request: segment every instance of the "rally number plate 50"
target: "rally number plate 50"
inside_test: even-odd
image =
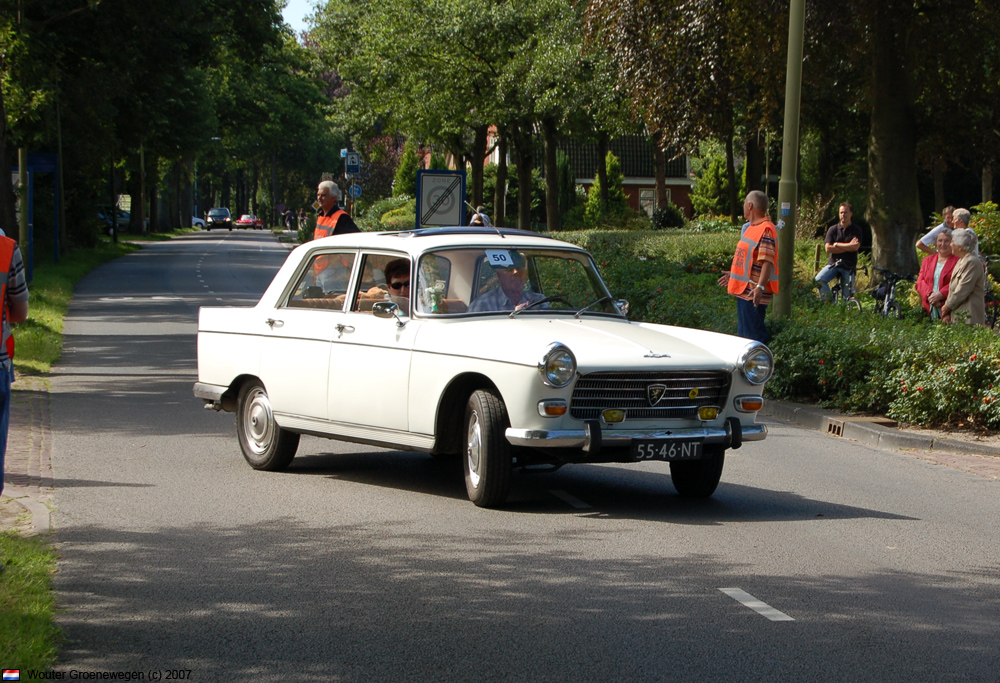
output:
[[[675,461],[700,459],[702,455],[702,441],[688,440],[635,440],[632,447],[633,455],[636,461]]]

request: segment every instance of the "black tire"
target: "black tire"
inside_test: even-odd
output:
[[[900,303],[894,300],[888,303],[888,317],[892,317],[898,319],[902,319],[903,315]]]
[[[237,415],[237,432],[242,454],[253,469],[268,471],[282,471],[288,467],[295,455],[299,442],[300,435],[283,429],[275,422],[267,394],[262,384],[257,379],[244,383],[239,395]]]
[[[468,496],[475,505],[481,507],[493,507],[502,504],[508,496],[512,474],[512,447],[504,435],[509,422],[506,408],[498,396],[491,390],[477,390],[469,398],[465,413],[465,449],[463,455],[463,465]]]
[[[720,481],[724,464],[725,448],[721,446],[705,446],[702,459],[698,460],[670,462],[670,469],[672,481],[675,489],[682,497],[691,498],[705,498],[711,496],[715,491]]]
[[[852,297],[848,299],[847,298],[846,303],[849,310],[858,312],[860,313],[863,309],[861,302],[857,298]]]

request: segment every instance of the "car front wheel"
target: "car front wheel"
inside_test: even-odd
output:
[[[725,453],[725,448],[721,446],[705,446],[702,459],[686,461],[676,461],[670,462],[670,469],[672,481],[675,489],[682,497],[693,498],[703,498],[711,496],[715,491],[720,481],[724,463]]]
[[[480,507],[492,507],[502,504],[506,499],[510,488],[512,468],[512,448],[505,436],[508,420],[506,408],[498,396],[491,390],[477,390],[470,396],[465,413],[466,435],[465,439],[464,468],[467,492],[471,502]]]
[[[294,457],[299,443],[299,434],[286,431],[276,423],[267,394],[262,384],[257,379],[244,383],[239,396],[237,418],[237,427],[238,437],[242,452],[247,461],[255,470],[280,471],[286,469]]]

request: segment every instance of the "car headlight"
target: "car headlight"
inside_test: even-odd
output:
[[[577,367],[575,358],[569,348],[559,342],[550,344],[539,363],[538,367],[543,383],[551,387],[560,388],[564,387],[570,383],[575,375]]]
[[[739,368],[742,375],[747,381],[753,384],[763,384],[772,376],[774,367],[773,356],[767,346],[755,341],[744,350],[738,362]]]

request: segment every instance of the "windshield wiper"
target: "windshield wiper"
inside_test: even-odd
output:
[[[556,295],[548,297],[532,302],[521,308],[512,311],[509,316],[510,318],[514,318],[516,314],[530,309],[536,306],[546,303],[558,301],[561,301],[569,306],[573,305],[565,297]]]
[[[574,316],[575,318],[579,319],[582,314],[593,307],[606,303],[613,301],[615,299],[611,296],[605,296],[603,297],[591,302],[579,310]]]

